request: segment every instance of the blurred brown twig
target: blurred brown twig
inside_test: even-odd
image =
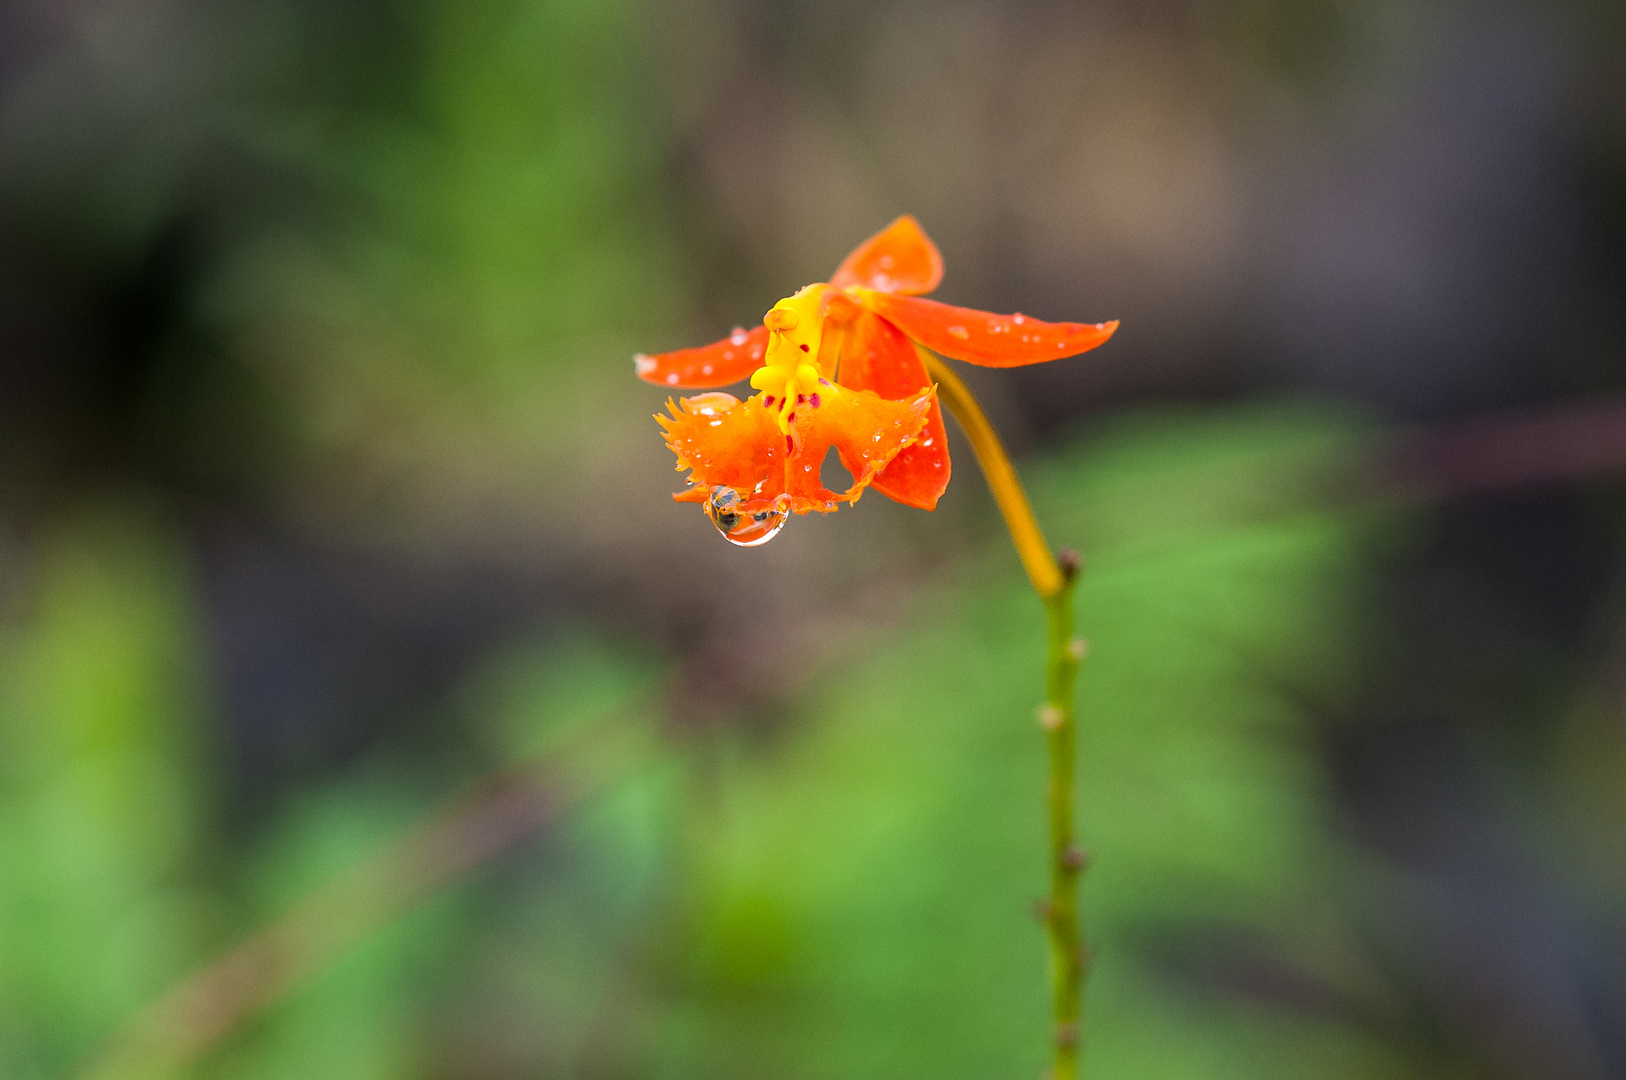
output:
[[[134,1017],[77,1076],[81,1080],[161,1080],[193,1063],[248,1021],[323,970],[368,935],[490,859],[518,845],[578,802],[628,775],[650,757],[647,734],[624,718],[636,709],[624,705],[608,717],[577,730],[535,762],[491,776],[370,857],[356,863],[217,958],[197,970]]]
[[[1384,494],[1414,500],[1433,500],[1587,477],[1626,469],[1626,399],[1599,399],[1546,409],[1493,414],[1445,425],[1388,440],[1377,454],[1372,480]]]

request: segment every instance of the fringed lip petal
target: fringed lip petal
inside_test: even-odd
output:
[[[1109,339],[1118,327],[1117,321],[1094,324],[1045,322],[1019,314],[1001,315],[974,309],[957,307],[918,297],[901,296],[878,291],[864,291],[858,295],[863,305],[893,324],[911,339],[947,357],[989,367],[1022,366],[1071,356],[1097,347]]]
[[[895,458],[921,436],[936,398],[934,388],[929,386],[903,401],[888,400],[868,391],[854,391],[829,382],[820,384],[818,408],[810,400],[798,409],[794,430],[795,450],[788,463],[786,484],[795,512],[836,509],[837,501],[854,501]],[[832,445],[854,483],[840,494],[825,489],[819,476],[823,460]]]
[[[677,457],[677,469],[689,469],[692,488],[673,497],[679,501],[703,501],[712,486],[728,486],[746,497],[761,494],[771,497],[783,491],[784,463],[788,451],[772,412],[762,407],[760,397],[743,402],[728,393],[707,393],[667,403],[670,416],[656,414],[669,447]]]
[[[798,403],[789,437],[779,431],[774,409],[764,406],[761,396],[742,401],[726,393],[710,393],[668,402],[669,415],[656,414],[680,470],[689,469],[690,488],[673,496],[678,501],[704,502],[712,487],[725,486],[738,492],[747,508],[771,504],[788,495],[789,509],[799,514],[834,511],[840,502],[855,500],[866,486],[923,432],[935,400],[935,388],[927,387],[903,401],[886,400],[870,392],[856,392],[824,381],[815,394]],[[840,493],[825,489],[819,476],[824,458],[832,445],[853,479],[852,486]]]
[[[865,309],[852,320],[844,340],[839,382],[852,389],[872,391],[881,397],[896,400],[907,399],[931,384],[928,373],[912,342],[890,323]],[[919,436],[877,474],[871,484],[877,491],[901,503],[932,511],[949,483],[951,467],[941,406],[934,396],[925,424]]]
[[[912,215],[903,215],[857,247],[830,278],[829,284],[839,289],[858,286],[888,293],[919,294],[929,293],[937,287],[943,277],[943,263],[940,253]]]
[[[725,386],[747,379],[762,364],[769,337],[768,328],[760,325],[753,329],[737,328],[730,336],[710,345],[651,355],[639,354],[634,357],[636,373],[642,380],[661,386],[684,389],[706,389]]]

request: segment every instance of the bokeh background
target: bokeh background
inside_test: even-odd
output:
[[[1094,858],[1083,897],[1097,964],[1090,988],[1085,1067],[1098,1080],[1626,1078],[1626,379],[1626,9],[1605,0],[819,0],[10,0],[0,7],[0,1075],[9,1080],[455,1080],[1038,1077],[1046,1058],[1041,736],[1042,619],[963,442],[944,503],[931,515],[872,498],[743,552],[667,495],[680,483],[650,417],[666,396],[632,378],[631,354],[712,341],[834,265],[899,212],[915,213],[946,256],[945,301],[1054,319],[1123,320],[1117,339],[1087,356],[1018,372],[965,371],[1017,454],[1051,540],[1084,551],[1079,820]]]

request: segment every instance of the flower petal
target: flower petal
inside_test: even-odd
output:
[[[680,501],[703,501],[712,486],[729,486],[745,497],[761,494],[771,497],[783,491],[786,439],[780,432],[773,412],[762,407],[760,395],[743,402],[727,393],[710,393],[668,402],[669,416],[655,415],[664,430],[668,447],[677,455],[677,469],[689,469],[691,489],[673,496]]]
[[[767,328],[760,325],[749,331],[738,327],[729,337],[710,345],[653,355],[639,354],[634,358],[637,375],[648,382],[664,386],[692,389],[726,386],[746,379],[761,365],[769,336]]]
[[[844,261],[830,279],[830,284],[838,288],[860,286],[884,292],[919,294],[930,292],[938,286],[944,273],[940,253],[912,215],[902,215],[887,227],[858,246]]]
[[[884,398],[895,400],[911,397],[930,382],[924,365],[913,344],[898,328],[872,312],[861,308],[847,326],[842,342],[837,381],[855,391],[869,390]]]
[[[974,309],[956,307],[923,298],[899,296],[877,291],[866,291],[858,295],[866,307],[896,325],[907,336],[944,356],[990,367],[1014,367],[1072,356],[1096,347],[1108,340],[1119,325],[1116,321],[1095,324],[1043,322],[1020,314],[1000,315]]]
[[[934,509],[949,483],[951,471],[945,428],[940,404],[934,394],[926,421],[916,441],[906,447],[873,478],[872,485],[875,490],[898,502],[929,511]]]
[[[787,466],[786,485],[794,511],[833,510],[838,500],[856,500],[877,475],[921,434],[935,399],[935,388],[929,386],[904,401],[889,401],[869,391],[856,392],[829,382],[821,382],[815,406],[813,399],[798,405],[793,427],[795,449]],[[819,476],[823,460],[831,446],[835,446],[841,463],[853,477],[853,485],[840,495],[824,488]]]
[[[840,383],[854,390],[870,390],[884,398],[896,400],[912,397],[931,383],[925,367],[913,344],[895,326],[866,309],[850,322],[843,342],[839,373]],[[901,503],[929,510],[934,509],[949,481],[951,469],[941,408],[934,396],[927,421],[918,438],[875,475],[872,485],[876,490]]]

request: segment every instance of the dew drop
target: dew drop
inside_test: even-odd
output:
[[[736,327],[731,334],[729,339],[732,344],[737,346],[745,344],[748,336],[743,327]]]
[[[963,326],[956,325],[947,327],[947,332],[952,336],[960,340],[967,340],[970,336],[968,330]]]
[[[724,538],[732,544],[742,547],[753,547],[765,544],[782,530],[788,517],[788,509],[783,499],[772,503],[765,503],[748,510],[734,489],[724,486],[718,486],[713,488],[705,507],[707,515]]]

